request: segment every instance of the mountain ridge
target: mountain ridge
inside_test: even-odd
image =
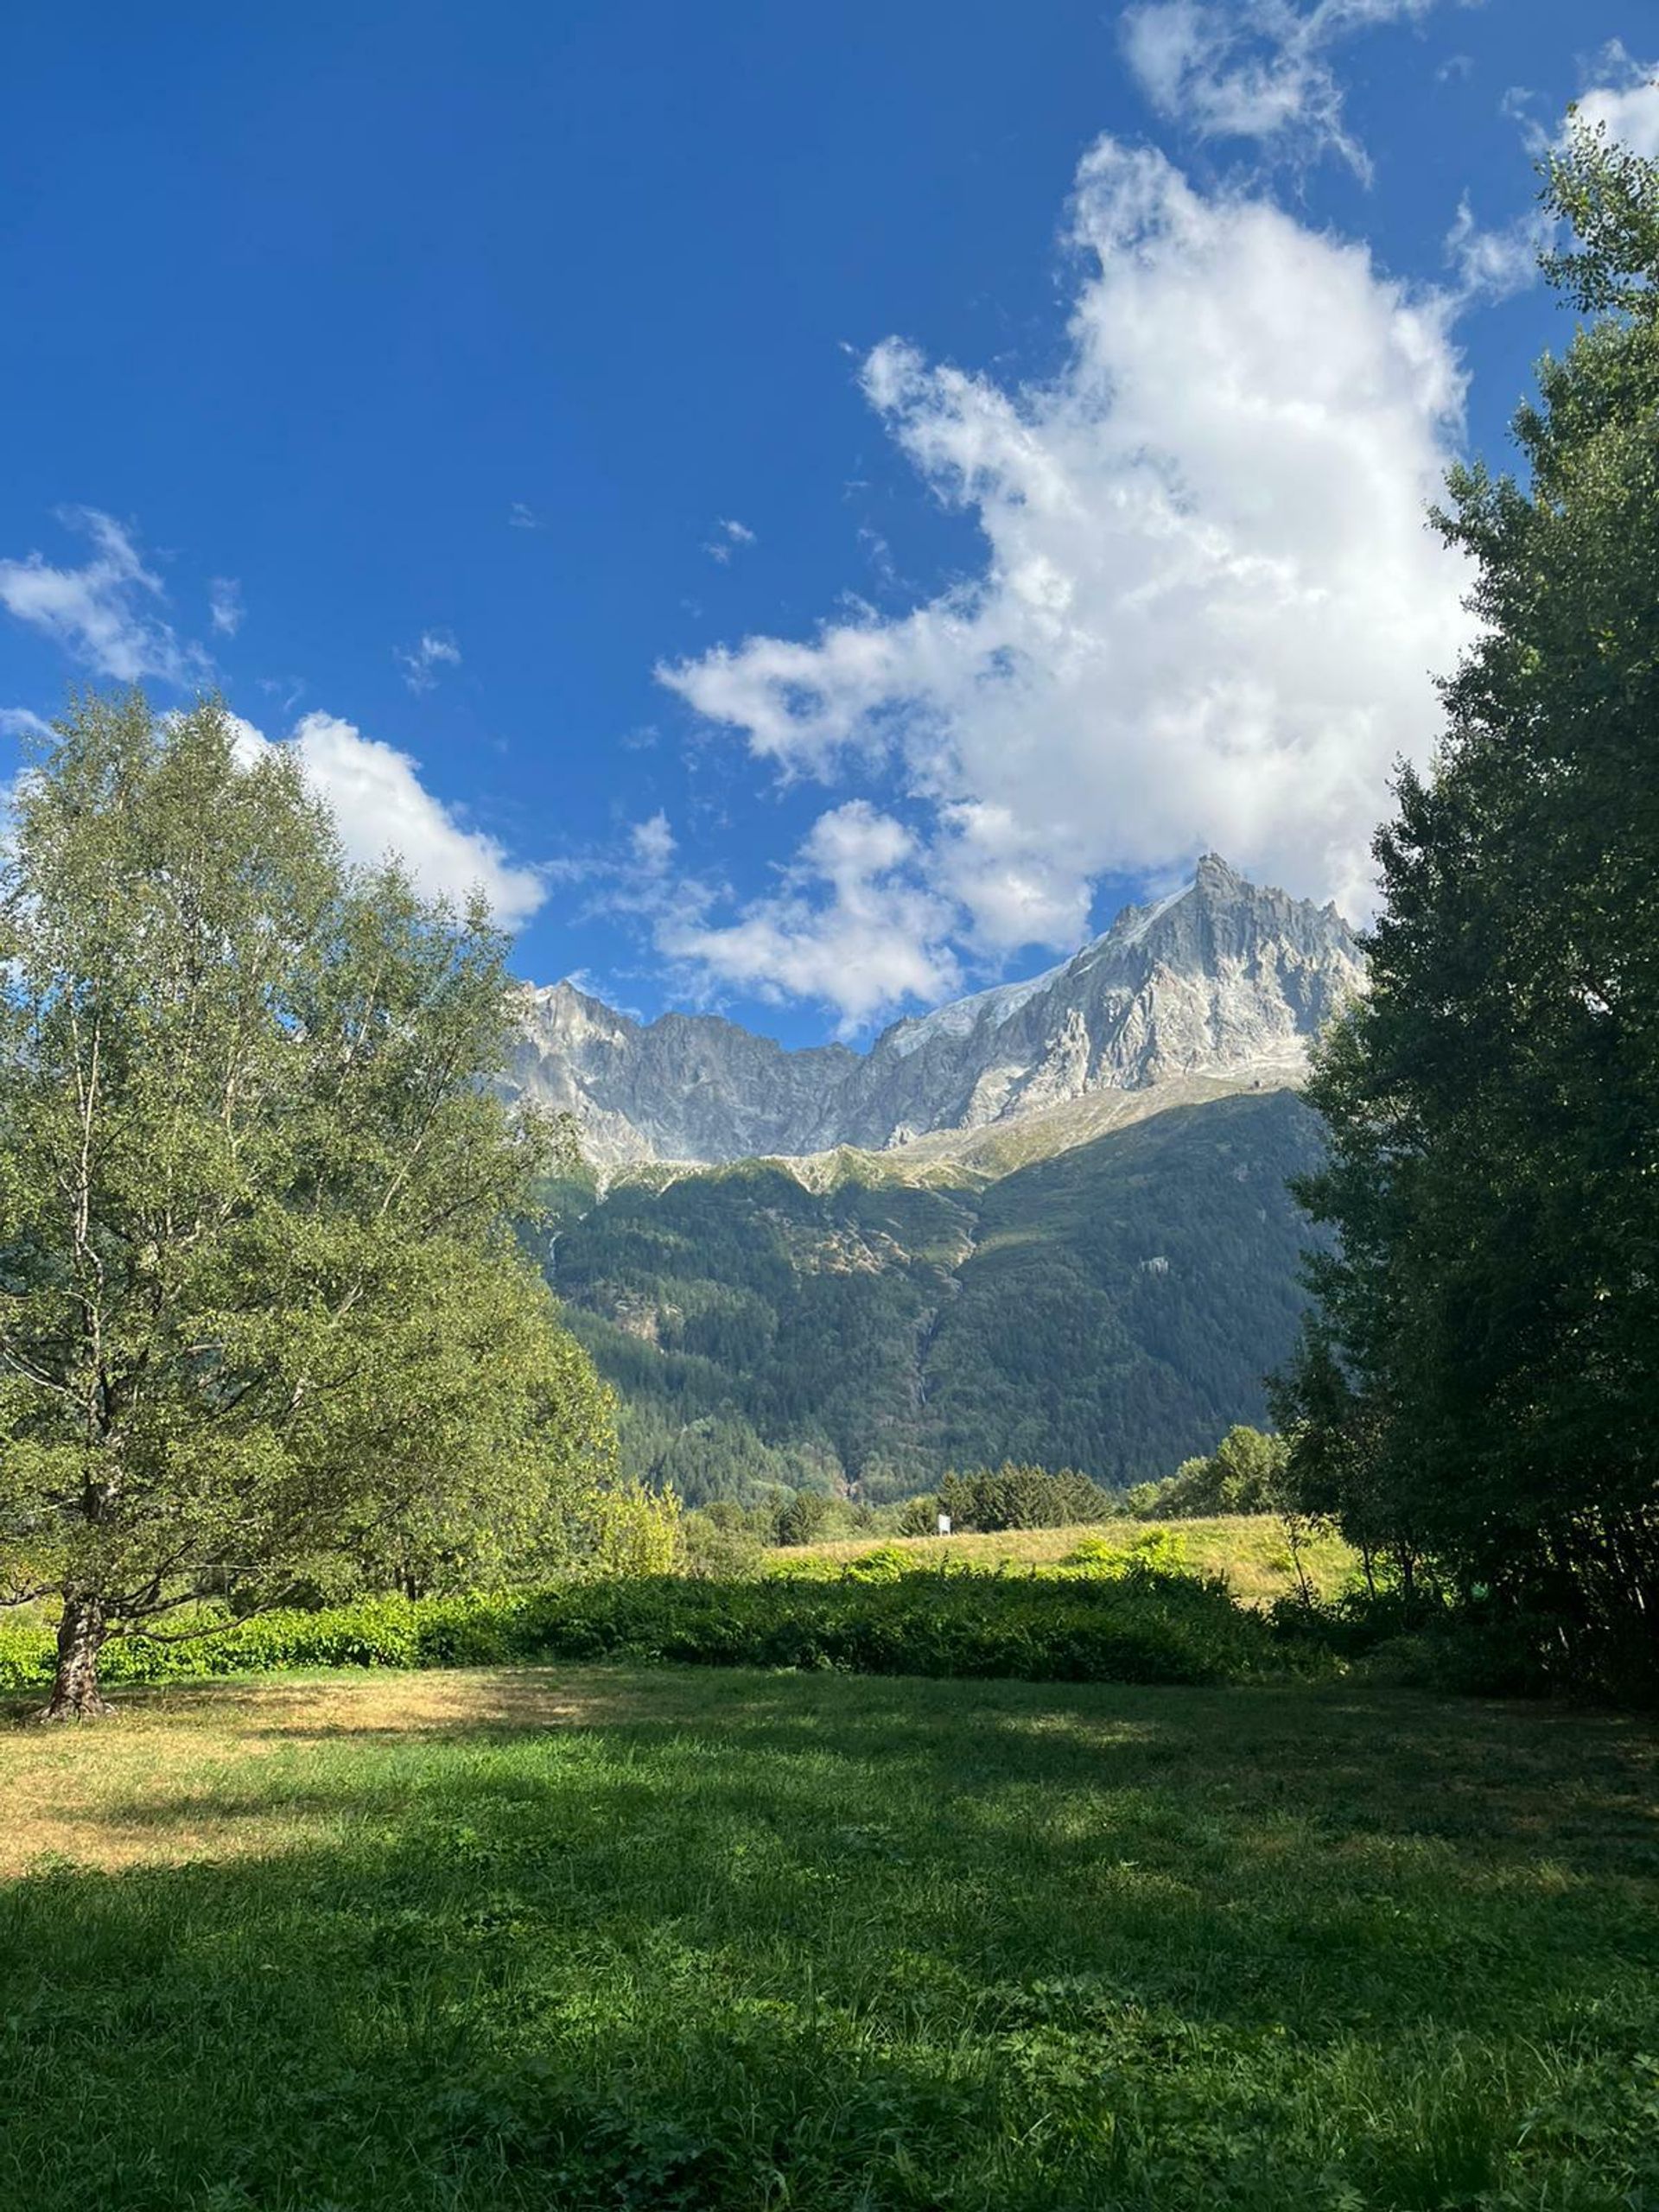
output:
[[[985,1133],[1065,1120],[1054,1112],[1094,1096],[1136,1094],[1211,1082],[1223,1090],[1290,1086],[1300,1082],[1311,1036],[1364,981],[1357,937],[1336,910],[1250,883],[1216,855],[1204,855],[1188,885],[1151,904],[1125,908],[1106,931],[1038,976],[988,988],[887,1027],[863,1053],[839,1042],[790,1049],[718,1015],[668,1013],[643,1024],[568,982],[524,988],[522,1041],[512,1057],[510,1090],[575,1118],[584,1152],[602,1175],[663,1165],[690,1171],[756,1157],[815,1163],[840,1152],[926,1158],[996,1147]]]

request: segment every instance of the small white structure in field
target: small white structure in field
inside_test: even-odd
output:
[[[937,1516],[938,1534],[942,1536],[949,1536],[951,1532],[951,1520],[950,1515],[941,1511]]]

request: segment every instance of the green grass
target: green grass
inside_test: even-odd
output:
[[[1299,1586],[1280,1523],[1270,1515],[1235,1515],[1148,1522],[1125,1516],[1097,1523],[1046,1529],[907,1538],[871,1535],[824,1541],[813,1545],[783,1548],[767,1554],[769,1571],[789,1573],[799,1561],[844,1565],[879,1548],[896,1545],[924,1564],[950,1564],[981,1567],[1058,1565],[1084,1539],[1099,1539],[1127,1553],[1156,1525],[1179,1539],[1188,1566],[1196,1573],[1223,1575],[1241,1603],[1259,1606],[1296,1593]],[[1335,1530],[1321,1529],[1309,1541],[1304,1563],[1312,1586],[1321,1598],[1334,1597],[1358,1572],[1358,1554]]]
[[[107,1728],[0,1732],[1,1850],[24,1875],[0,1891],[0,2203],[38,2212],[573,2212],[678,2207],[691,2212],[1100,2212],[1223,2207],[1337,2212],[1611,2212],[1659,2204],[1659,1873],[1651,1743],[1631,1721],[1336,1684],[1212,1691],[591,1668],[337,1676],[137,1694]]]

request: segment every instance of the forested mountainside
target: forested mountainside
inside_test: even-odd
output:
[[[1080,1468],[1111,1486],[1166,1473],[1236,1421],[1262,1417],[1262,1376],[1287,1353],[1303,1302],[1296,1266],[1310,1232],[1285,1183],[1319,1158],[1318,1124],[1294,1092],[1280,1089],[1178,1107],[976,1187],[907,1185],[874,1173],[816,1192],[782,1166],[759,1161],[683,1178],[660,1192],[622,1183],[557,1235],[548,1268],[573,1325],[621,1396],[626,1463],[696,1501],[748,1495],[760,1483],[851,1484],[873,1502],[929,1487],[944,1468],[1019,1459]]]
[[[1185,887],[1148,906],[1127,908],[1110,928],[1055,969],[892,1024],[865,1053],[836,1043],[794,1052],[714,1016],[671,1014],[644,1025],[564,982],[524,993],[511,1088],[537,1103],[573,1115],[587,1155],[601,1171],[659,1160],[720,1165],[757,1155],[807,1155],[843,1146],[880,1150],[935,1133],[985,1131],[1092,1096],[1141,1091],[1204,1077],[1282,1083],[1300,1078],[1309,1039],[1363,980],[1360,947],[1337,911],[1250,884],[1216,855],[1205,855]]]

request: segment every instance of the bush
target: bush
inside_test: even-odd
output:
[[[830,1581],[790,1577],[725,1582],[667,1577],[574,1584],[537,1592],[411,1601],[388,1598],[313,1612],[276,1612],[226,1625],[217,1634],[181,1643],[132,1637],[107,1646],[104,1673],[109,1683],[153,1683],[295,1668],[429,1666],[591,1660],[840,1669],[856,1673],[1203,1684],[1326,1669],[1335,1662],[1315,1638],[1280,1635],[1268,1620],[1239,1606],[1217,1579],[1170,1573],[1130,1558],[1112,1577],[1013,1577],[967,1571],[911,1570],[891,1553],[873,1554]],[[0,1688],[19,1692],[44,1688],[51,1677],[52,1641],[44,1631],[12,1630],[0,1638]]]
[[[843,1569],[844,1580],[856,1583],[891,1583],[917,1571],[911,1554],[897,1544],[887,1543],[848,1561]]]
[[[721,1580],[744,1578],[760,1571],[764,1550],[762,1541],[736,1509],[728,1507],[728,1516],[717,1516],[712,1505],[708,1509],[686,1512],[680,1525],[682,1561],[685,1573],[697,1579]]]

